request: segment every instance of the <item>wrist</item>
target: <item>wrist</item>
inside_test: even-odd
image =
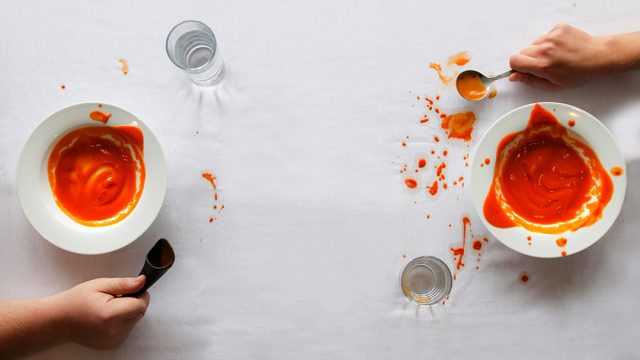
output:
[[[67,310],[67,302],[64,295],[65,293],[58,294],[40,299],[37,300],[41,302],[42,315],[47,323],[52,335],[57,343],[62,343],[72,341],[71,334],[72,312]]]
[[[621,72],[628,71],[640,68],[640,32],[632,33],[604,36],[600,37],[603,44],[603,50],[602,59],[604,60],[602,66],[602,71],[604,75],[608,75]]]

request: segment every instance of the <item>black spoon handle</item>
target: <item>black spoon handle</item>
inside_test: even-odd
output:
[[[159,239],[146,256],[145,263],[139,275],[145,275],[146,279],[144,286],[141,289],[134,293],[122,295],[125,297],[138,297],[146,291],[159,279],[160,279],[173,264],[175,257],[174,251],[169,243],[166,239]]]

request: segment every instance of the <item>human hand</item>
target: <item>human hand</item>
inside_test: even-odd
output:
[[[141,289],[145,282],[145,277],[142,275],[135,278],[101,278],[85,282],[52,297],[54,304],[54,311],[60,312],[68,340],[96,349],[110,349],[118,346],[126,339],[138,321],[144,316],[150,300],[149,294],[146,292],[138,298],[116,296],[132,293]]]
[[[570,25],[561,23],[557,25],[547,34],[537,39],[529,47],[510,57],[510,67],[517,72],[508,77],[512,81],[520,81],[544,89],[552,89],[574,87],[601,76],[607,75],[615,71],[616,55],[611,50],[610,36],[594,36]]]

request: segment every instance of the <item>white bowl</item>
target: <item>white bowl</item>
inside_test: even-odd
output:
[[[98,103],[82,103],[63,108],[50,115],[35,128],[25,143],[18,161],[16,183],[19,201],[26,216],[38,233],[54,245],[71,252],[83,254],[101,254],[119,249],[131,243],[143,234],[153,222],[160,210],[166,193],[167,177],[167,169],[164,154],[156,138],[147,126],[135,116],[125,110],[113,105],[105,104],[99,109]],[[66,215],[55,202],[48,179],[48,159],[51,150],[59,138],[72,129],[88,125],[103,125],[89,118],[89,112],[99,110],[112,114],[107,126],[128,125],[136,125],[142,130],[144,138],[144,159],[146,174],[145,184],[139,202],[129,215],[117,223],[105,226],[91,227],[77,223]]]
[[[592,225],[560,234],[546,234],[531,232],[521,227],[501,228],[494,227],[486,219],[483,213],[484,202],[491,185],[495,169],[496,157],[496,149],[500,141],[508,134],[524,130],[528,123],[533,104],[526,105],[511,111],[501,117],[489,128],[481,139],[471,159],[472,163],[470,181],[471,196],[477,213],[493,236],[507,246],[516,251],[531,256],[549,258],[562,256],[562,251],[569,255],[585,249],[600,239],[610,228],[619,214],[623,204],[627,183],[625,162],[613,137],[604,125],[592,115],[576,107],[561,103],[545,102],[540,104],[555,115],[559,122],[566,126],[569,119],[575,119],[575,125],[570,129],[582,137],[592,148],[611,178],[614,187],[611,200],[605,208],[601,218]],[[617,166],[623,169],[622,176],[611,176],[610,169]],[[556,240],[561,237],[569,240],[564,248],[557,247]],[[491,164],[480,166],[485,158],[491,158]],[[527,236],[531,236],[531,245],[528,244]]]

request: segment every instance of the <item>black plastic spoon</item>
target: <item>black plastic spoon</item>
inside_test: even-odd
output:
[[[147,254],[145,263],[139,275],[145,275],[146,281],[143,287],[135,293],[122,295],[126,297],[137,297],[141,295],[151,287],[173,264],[175,259],[175,255],[173,249],[167,240],[162,238],[157,241],[156,243]]]

